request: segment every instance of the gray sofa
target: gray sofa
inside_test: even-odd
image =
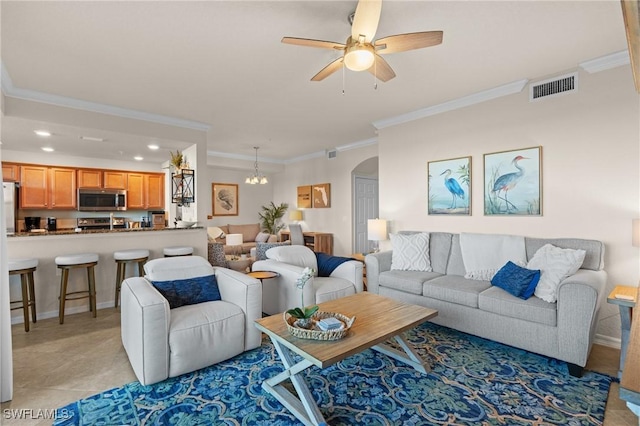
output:
[[[526,300],[515,297],[500,288],[492,286],[490,282],[466,279],[459,234],[435,232],[430,234],[429,247],[432,272],[391,270],[392,251],[369,254],[365,257],[368,284],[368,291],[402,301],[435,309],[440,313],[431,322],[478,336],[568,362],[570,375],[580,376],[585,365],[592,345],[599,312],[604,297],[607,275],[604,269],[604,244],[600,241],[577,239],[555,239],[525,238],[527,260],[531,259],[538,249],[548,243],[560,248],[581,249],[587,251],[582,266],[577,272],[560,283],[557,302],[549,303],[534,296]],[[408,234],[415,232],[400,232]]]

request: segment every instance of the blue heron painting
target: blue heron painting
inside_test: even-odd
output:
[[[428,214],[433,215],[470,215],[471,197],[471,176],[470,172],[471,162],[471,157],[464,157],[453,159],[428,162]]]
[[[541,147],[523,149],[485,155],[485,215],[499,214],[514,215],[541,215],[540,162]]]

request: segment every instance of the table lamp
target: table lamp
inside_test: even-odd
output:
[[[301,210],[293,210],[290,212],[289,219],[295,222],[302,221],[303,217],[302,212]]]
[[[233,254],[234,260],[238,258],[236,253],[237,247],[242,245],[243,241],[243,234],[227,234],[225,240],[225,242],[227,246],[231,246],[233,249]]]
[[[373,252],[375,253],[379,252],[379,241],[386,240],[387,238],[387,221],[383,219],[369,219],[367,223],[367,228],[368,240],[374,241],[374,247]]]

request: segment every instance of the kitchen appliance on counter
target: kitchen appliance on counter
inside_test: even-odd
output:
[[[18,200],[17,192],[18,188],[17,184],[13,182],[3,182],[4,211],[6,230],[7,235],[14,235],[16,231],[16,224]]]
[[[47,217],[47,231],[51,231],[49,232],[56,231],[57,229],[57,218],[55,217]]]
[[[110,217],[93,217],[89,218],[77,218],[77,227],[83,230],[105,230],[111,229]],[[121,217],[113,217],[113,229],[122,229],[126,227],[126,223],[125,218]]]
[[[165,212],[163,211],[151,211],[149,212],[148,213],[148,219],[150,227],[154,229],[164,229],[165,227]]]
[[[122,211],[126,210],[126,201],[127,191],[125,190],[107,189],[78,189],[78,211]]]
[[[41,217],[25,217],[24,220],[25,227],[25,231],[28,232],[38,229],[40,229]]]

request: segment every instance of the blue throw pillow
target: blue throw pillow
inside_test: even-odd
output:
[[[222,300],[219,290],[216,278],[214,275],[205,276],[179,280],[163,281],[151,281],[152,285],[166,298],[169,303],[171,309],[186,305],[190,305],[210,301]]]
[[[532,296],[539,281],[540,277],[540,270],[532,270],[521,267],[510,261],[495,274],[490,284],[503,289],[513,295],[525,300]]]
[[[318,277],[329,277],[334,270],[343,263],[353,259],[345,257],[341,257],[328,255],[320,252],[315,253],[317,259],[318,271]]]

